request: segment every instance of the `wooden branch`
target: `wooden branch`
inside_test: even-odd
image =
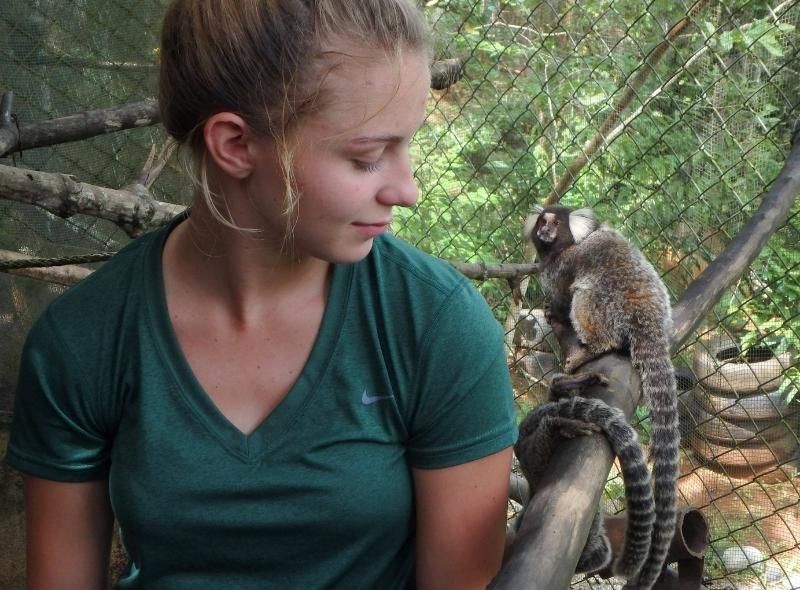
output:
[[[129,236],[134,237],[148,229],[162,225],[184,210],[185,206],[155,201],[144,186],[139,186],[137,191],[113,189],[91,185],[77,181],[74,177],[63,174],[42,172],[0,165],[0,198],[33,204],[63,218],[78,214],[85,214],[112,221],[122,228]]]
[[[521,522],[514,541],[507,549],[502,569],[487,588],[490,590],[562,590],[568,587],[587,537],[593,516],[598,508],[602,491],[614,458],[609,445],[601,434],[564,440],[552,455],[550,466],[545,472],[537,492],[530,501]],[[587,396],[601,398],[610,404],[623,410],[629,419],[639,398],[639,379],[628,359],[617,355],[606,355],[584,366],[586,371],[597,371],[611,378],[609,388],[600,387],[591,389]]]
[[[580,171],[608,141],[609,133],[617,126],[623,112],[628,108],[640,89],[655,70],[655,66],[659,63],[676,38],[691,24],[693,16],[695,16],[709,0],[697,0],[685,16],[668,31],[663,41],[658,44],[647,56],[636,72],[626,82],[625,89],[619,99],[614,105],[606,118],[601,124],[597,132],[583,147],[580,154],[570,165],[543,202],[545,206],[557,203],[561,197],[570,188],[577,178]]]
[[[533,263],[525,264],[495,264],[473,263],[462,263],[449,261],[449,264],[468,278],[477,280],[498,279],[520,279],[524,277],[538,272],[538,264]]]
[[[66,265],[56,267],[20,269],[8,270],[2,271],[9,273],[65,286],[70,286],[79,282],[88,276],[92,272],[90,269],[75,265]],[[27,255],[7,250],[0,250],[0,262],[21,260],[25,260],[29,258]]]
[[[51,47],[54,55],[37,56],[28,59],[24,59],[19,63],[29,66],[44,66],[55,65],[86,69],[104,69],[118,71],[158,71],[160,65],[153,63],[101,61],[93,59],[81,58],[59,53]],[[446,59],[437,61],[432,64],[432,81],[431,88],[439,90],[445,89],[459,80],[461,76],[463,63],[462,59]]]
[[[12,137],[0,121],[0,158],[15,150],[25,150],[82,140],[96,136],[128,129],[151,126],[160,123],[160,114],[157,99],[149,98],[144,100],[104,109],[81,112],[63,117],[20,126],[19,137]],[[442,90],[460,80],[463,73],[463,62],[459,59],[447,59],[437,61],[432,64],[431,88]]]
[[[177,142],[172,137],[168,137],[157,154],[156,146],[152,145],[147,159],[138,178],[134,183],[137,187],[140,186],[144,187],[149,191],[154,183],[160,175],[177,146]]]
[[[0,158],[15,149],[24,150],[76,141],[127,129],[150,126],[160,122],[160,116],[157,102],[154,98],[100,110],[87,111],[63,117],[26,125],[20,125],[18,142],[11,145],[0,144]]]
[[[613,129],[608,132],[604,142],[607,145],[611,143],[629,127],[635,119],[639,117],[649,104],[651,103],[665,90],[680,79],[683,74],[687,72],[689,67],[698,59],[704,55],[708,50],[710,46],[706,45],[696,52],[682,65],[680,70],[676,72],[668,79],[658,87],[641,103],[639,107],[632,112]]]
[[[783,168],[764,197],[760,206],[722,253],[689,285],[673,308],[673,346],[674,350],[689,337],[700,324],[703,318],[717,302],[724,291],[737,281],[756,258],[769,238],[786,222],[800,187],[800,120],[793,132],[792,146]]]
[[[28,67],[45,66],[65,66],[73,68],[121,71],[134,71],[157,72],[160,66],[154,63],[132,62],[122,62],[106,61],[72,56],[59,52],[54,48],[50,46],[49,50],[51,54],[43,55],[23,56],[17,63]]]

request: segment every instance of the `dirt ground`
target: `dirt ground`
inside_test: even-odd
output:
[[[707,558],[707,575],[711,578],[709,588],[740,590],[800,587],[800,479],[792,469],[779,470],[758,478],[733,478],[708,468],[695,466],[688,458],[684,462],[685,473],[679,481],[681,500],[688,505],[701,510],[709,521],[712,545]],[[726,577],[721,561],[721,554],[726,548],[749,546],[757,548],[765,557],[765,561],[755,566],[755,573],[751,570]],[[768,566],[776,579],[771,579],[763,572]]]

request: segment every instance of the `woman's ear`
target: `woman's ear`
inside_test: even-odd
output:
[[[204,123],[203,132],[206,147],[209,155],[220,170],[233,178],[243,179],[249,176],[253,169],[254,163],[250,143],[253,139],[252,131],[241,116],[228,112],[221,112],[213,115]]]

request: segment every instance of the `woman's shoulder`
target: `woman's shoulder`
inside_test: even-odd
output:
[[[124,309],[131,303],[131,299],[138,299],[144,295],[144,284],[158,267],[160,254],[159,245],[163,229],[161,228],[134,239],[123,247],[109,260],[87,277],[58,296],[46,307],[45,314],[49,319],[65,329],[71,328],[81,330],[92,322]]]
[[[447,261],[426,253],[394,236],[386,235],[375,241],[369,264],[370,272],[361,276],[361,286],[371,292],[378,292],[383,300],[393,309],[414,309],[413,316],[423,322],[477,322],[484,317],[488,329],[494,329],[490,325],[495,321],[487,303],[474,284]]]
[[[372,255],[375,259],[375,263],[383,271],[388,274],[395,274],[407,281],[413,281],[421,288],[427,288],[447,295],[459,290],[471,288],[471,283],[449,263],[426,252],[393,235],[385,235],[375,240]]]

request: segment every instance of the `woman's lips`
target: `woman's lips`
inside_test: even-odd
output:
[[[385,231],[389,225],[389,222],[379,222],[377,223],[353,223],[353,226],[363,235],[370,238],[376,237]]]

